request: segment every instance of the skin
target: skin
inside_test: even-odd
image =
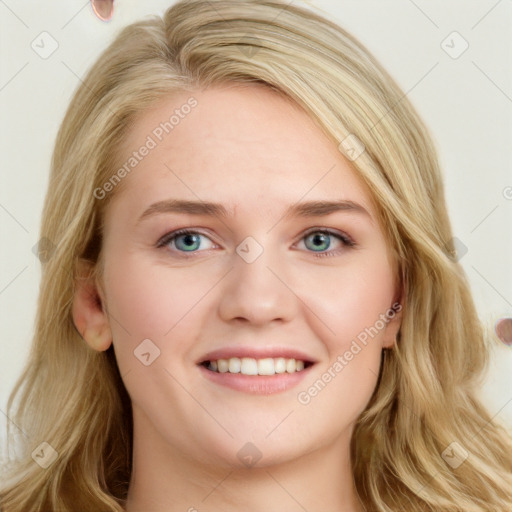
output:
[[[346,158],[302,109],[263,85],[226,85],[179,94],[161,100],[132,124],[120,154],[124,162],[155,128],[193,95],[199,104],[128,174],[106,210],[103,255],[104,273],[100,280],[85,279],[72,304],[75,323],[92,349],[105,351],[113,341],[120,372],[133,404],[134,434],[134,467],[126,511],[236,511],[242,506],[247,511],[363,511],[355,492],[349,454],[349,445],[354,423],[367,404],[375,388],[383,348],[393,347],[400,324],[401,313],[386,323],[331,381],[306,404],[298,401],[298,393],[306,391],[344,355],[359,334],[374,324],[400,297],[390,253],[369,194]],[[297,387],[270,396],[253,395],[214,384],[204,377],[196,363],[205,353],[228,345],[297,347],[317,361]],[[163,212],[138,221],[150,204],[171,198],[222,203],[228,211],[228,217]],[[342,199],[360,203],[369,215],[344,210],[316,217],[283,216],[286,208],[299,202]],[[192,254],[183,249],[183,237],[157,249],[157,242],[169,232],[186,227],[202,232]],[[250,235],[260,244],[264,252],[250,264],[238,255],[235,248]],[[317,243],[304,233],[312,228],[330,229],[349,236],[357,245],[351,248],[333,235]],[[159,348],[160,356],[146,367],[133,353],[145,338]],[[262,454],[256,464],[249,467],[236,455],[248,442],[253,454]]]

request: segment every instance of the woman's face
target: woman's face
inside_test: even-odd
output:
[[[102,188],[115,195],[105,217],[104,268],[101,296],[105,304],[120,372],[133,404],[136,444],[217,465],[263,465],[291,459],[335,444],[347,447],[354,422],[366,406],[375,388],[383,347],[393,345],[401,316],[389,310],[398,297],[388,250],[369,195],[340,151],[301,109],[262,85],[235,86],[231,85],[167,97],[136,120],[123,144],[120,161],[127,164],[119,191]],[[175,231],[184,229],[193,233],[171,236]]]

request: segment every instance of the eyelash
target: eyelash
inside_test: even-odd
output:
[[[334,236],[340,240],[345,248],[351,248],[356,247],[356,243],[347,235],[341,232],[340,232],[325,228],[312,228],[303,234],[299,241],[301,241],[310,235],[320,233]],[[187,228],[183,228],[169,233],[165,235],[157,242],[156,247],[159,248],[166,248],[169,243],[180,236],[191,234],[194,235],[201,235],[209,238],[208,235],[198,231]],[[327,257],[336,256],[343,248],[338,249],[327,252],[306,251],[311,253],[316,257]],[[186,255],[188,253],[183,251],[179,251],[177,252],[182,253],[184,258],[191,257],[195,257]],[[189,254],[194,254],[201,251],[193,251]]]

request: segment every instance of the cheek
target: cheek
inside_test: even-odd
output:
[[[300,286],[298,293],[307,307],[302,308],[305,314],[315,323],[324,335],[324,341],[332,357],[346,351],[353,340],[358,339],[362,342],[370,340],[376,341],[375,345],[381,350],[378,342],[385,333],[385,325],[380,316],[386,314],[393,302],[394,291],[392,274],[386,259],[368,258],[359,258],[354,264],[336,268],[319,268],[304,274],[298,282]]]
[[[198,279],[193,269],[183,270],[163,270],[153,263],[149,264],[141,258],[127,257],[122,261],[105,269],[105,283],[108,293],[108,306],[116,356],[122,375],[135,368],[139,370],[141,354],[151,353],[146,359],[156,357],[154,367],[166,366],[179,367],[183,362],[194,339],[199,336],[201,328],[200,314],[202,305],[200,299],[206,295],[212,284],[203,279]]]
[[[163,270],[153,263],[149,263],[142,258],[133,257],[125,259],[111,268],[106,278],[112,313],[125,330],[136,336],[161,338],[171,331],[182,320],[198,301],[208,290],[208,283],[198,278],[193,269],[175,269]]]
[[[305,421],[312,421],[308,418],[315,418],[319,428],[327,422],[329,430],[334,437],[341,426],[346,427],[354,423],[367,406],[375,389],[378,377],[381,357],[381,352],[372,350],[367,351],[363,350],[349,361],[342,355],[332,361],[316,373],[314,377],[305,382],[297,394],[297,400],[300,413]]]
[[[386,331],[385,316],[393,302],[393,276],[386,259],[362,259],[355,264],[344,268],[330,269],[329,275],[309,274],[303,285],[302,292],[308,307],[304,310],[310,319],[310,323],[315,323],[318,332],[322,332],[323,341],[328,355],[314,376],[307,380],[297,394],[297,400],[307,414],[317,417],[329,417],[335,425],[348,421],[354,421],[365,408],[373,393],[379,374],[382,352],[382,340]]]

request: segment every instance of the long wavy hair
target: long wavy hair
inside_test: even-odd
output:
[[[367,511],[503,512],[510,509],[512,492],[512,447],[510,433],[494,422],[476,396],[488,359],[491,336],[478,317],[466,276],[455,255],[436,150],[426,127],[400,88],[363,45],[343,29],[310,10],[276,0],[188,0],[176,3],[161,16],[151,16],[125,27],[93,65],[74,94],[57,135],[41,227],[45,248],[34,338],[29,359],[8,400],[8,415],[23,435],[8,422],[7,442],[21,446],[21,452],[8,463],[0,490],[2,512],[122,511],[131,475],[132,423],[130,400],[119,373],[112,348],[100,353],[88,348],[73,324],[71,309],[80,258],[98,264],[102,243],[102,221],[105,209],[118,188],[99,201],[94,193],[110,179],[119,165],[117,151],[135,117],[164,96],[225,83],[256,83],[265,85],[299,104],[348,158],[346,140],[357,140],[365,146],[361,155],[350,162],[373,198],[403,286],[403,317],[395,348],[385,352],[375,393],[356,424],[350,449],[357,492]],[[34,462],[34,450],[40,449],[47,442],[58,457],[45,469]],[[446,450],[465,461],[456,467],[447,463]]]

